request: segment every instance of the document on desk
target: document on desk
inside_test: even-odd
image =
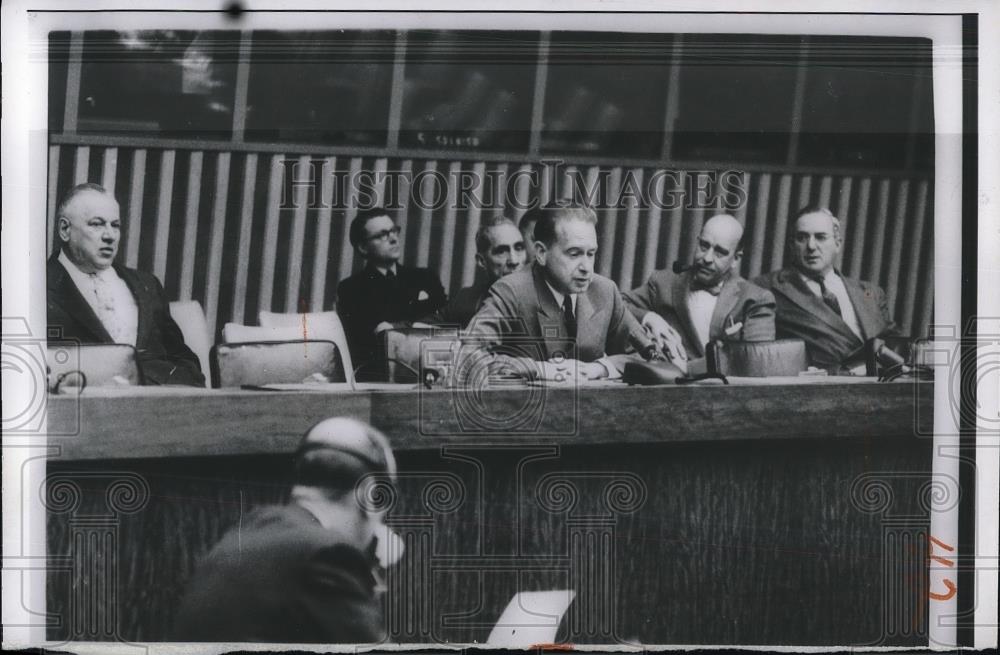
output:
[[[550,591],[520,592],[515,595],[508,604],[490,634],[486,643],[489,647],[526,648],[554,643],[562,617],[575,597],[575,590],[552,590]]]
[[[274,384],[251,385],[244,385],[240,387],[246,390],[267,391],[278,391],[329,393],[343,393],[373,391],[409,391],[415,389],[417,385],[411,384],[383,383],[355,383],[352,387],[351,383],[272,383]]]

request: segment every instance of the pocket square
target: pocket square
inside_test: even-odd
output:
[[[423,290],[421,290],[418,295],[418,301],[421,301],[429,299],[429,296],[427,292]]]

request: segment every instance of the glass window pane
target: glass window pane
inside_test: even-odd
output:
[[[202,31],[147,30],[125,32],[99,31],[85,32],[82,63],[79,132],[120,133],[183,137],[228,138],[231,134],[239,33],[226,31]]]
[[[922,77],[927,83],[925,88],[930,89],[931,71],[931,52],[929,39],[912,39],[832,36],[828,37],[810,37],[809,62],[805,89],[799,159],[805,164],[874,167],[901,167],[905,164],[909,131],[925,131],[932,113],[930,92],[917,94],[917,83]],[[921,139],[919,160],[926,159],[927,139]]]
[[[70,32],[64,31],[58,32],[54,31],[49,33],[48,51],[49,55],[48,82],[48,127],[50,134],[54,134],[63,132],[70,39]]]
[[[530,138],[532,102],[537,61],[538,33],[532,32],[483,31],[412,31],[408,33],[407,57],[400,145],[419,148],[476,149],[518,152],[527,150]]]
[[[659,158],[662,149],[664,118],[673,36],[669,34],[641,34],[594,32],[553,32],[551,40],[541,148],[550,153],[584,153],[651,158]]]
[[[261,31],[253,33],[246,129],[246,140],[346,145],[385,146],[396,32],[388,30],[342,31],[286,32]]]
[[[796,69],[799,59],[801,38],[760,35],[719,34],[683,35],[677,119],[674,128],[672,158],[685,161],[700,160],[732,162],[749,161],[782,162],[787,158],[790,125],[794,101]]]

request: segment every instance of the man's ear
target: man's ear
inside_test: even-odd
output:
[[[540,241],[535,241],[534,245],[535,247],[535,252],[536,262],[544,267],[546,261],[548,247],[544,242]]]
[[[67,242],[69,239],[69,231],[70,223],[68,219],[61,215],[58,219],[58,233],[60,238],[63,242]]]
[[[482,254],[477,252],[475,256],[476,263],[479,268],[486,270],[487,268],[486,264],[485,259]]]
[[[743,249],[739,248],[735,253],[734,257],[731,263],[731,271],[735,272],[739,271],[743,254]]]

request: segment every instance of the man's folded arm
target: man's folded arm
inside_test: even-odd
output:
[[[776,338],[775,318],[776,302],[772,293],[768,290],[761,290],[757,297],[748,300],[745,312],[744,325],[742,331],[742,340],[749,342],[772,341]]]

